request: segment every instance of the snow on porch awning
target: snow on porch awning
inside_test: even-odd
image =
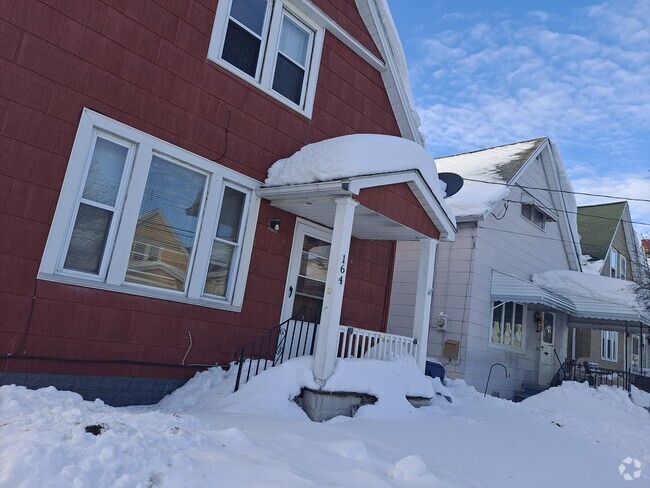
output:
[[[526,303],[546,306],[562,312],[571,313],[575,313],[575,307],[571,300],[561,295],[545,289],[530,281],[524,280],[493,271],[491,283],[491,296],[492,300],[506,302]]]
[[[259,196],[271,201],[273,206],[329,227],[333,225],[336,198],[347,196],[355,197],[360,203],[355,212],[352,235],[361,239],[394,240],[410,240],[425,237],[433,237],[453,241],[456,230],[454,216],[445,203],[434,159],[419,145],[409,140],[393,136],[370,134],[354,134],[334,138],[307,145],[290,157],[276,162],[269,169],[265,185],[256,191]],[[408,221],[417,219],[395,217],[395,212],[380,212],[371,200],[381,203],[381,190],[391,186],[403,190],[406,184],[410,197],[424,217],[427,222],[422,225],[410,225]]]
[[[636,286],[633,282],[575,271],[561,270],[552,270],[544,273],[533,275],[533,282],[540,286],[562,295],[571,301],[575,307],[575,312],[571,313],[569,325],[573,327],[623,331],[638,327],[650,327],[650,317],[636,296],[634,290]]]

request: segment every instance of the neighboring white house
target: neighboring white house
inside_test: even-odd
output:
[[[562,162],[554,146],[547,137],[436,159],[438,171],[458,173],[465,179],[463,188],[445,201],[457,217],[458,233],[455,242],[441,242],[438,247],[434,280],[428,355],[443,363],[449,377],[461,378],[481,391],[485,388],[490,368],[496,362],[504,364],[510,377],[506,379],[502,368],[493,370],[488,389],[489,394],[510,398],[526,383],[547,385],[567,355],[568,313],[573,310],[571,301],[531,282],[532,275],[550,270],[580,270],[580,250],[575,221],[576,203]],[[398,242],[388,329],[393,334],[412,329],[418,259],[418,244],[413,242]]]

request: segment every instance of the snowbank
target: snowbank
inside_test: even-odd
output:
[[[150,407],[117,408],[83,400],[79,395],[47,388],[33,392],[17,386],[0,386],[0,488],[63,487],[170,487],[271,488],[282,487],[479,488],[545,488],[549,486],[591,486],[612,488],[630,486],[618,470],[624,459],[633,458],[641,462],[641,473],[634,486],[650,485],[650,414],[630,401],[625,391],[611,387],[589,388],[585,384],[567,383],[517,404],[499,398],[485,397],[458,379],[445,385],[421,375],[407,362],[346,361],[339,363],[331,382],[337,387],[380,394],[378,405],[362,407],[354,418],[337,418],[325,423],[312,423],[295,410],[291,398],[301,385],[311,385],[311,359],[299,358],[255,377],[238,392],[232,393],[235,371],[210,370],[202,373],[160,403]],[[441,390],[455,398],[453,403],[441,400],[413,412],[396,398],[407,392],[428,393]]]
[[[198,374],[185,385],[161,401],[159,407],[166,412],[226,412],[308,420],[306,415],[293,400],[300,394],[302,388],[319,389],[313,378],[312,369],[313,357],[299,357],[267,370],[264,374],[251,378],[249,382],[241,386],[239,391],[233,395],[236,365],[227,373],[217,368]],[[376,396],[378,400],[376,404],[362,407],[357,415],[376,418],[415,413],[415,408],[406,400],[406,396],[433,397],[437,391],[443,391],[443,385],[434,386],[430,378],[423,375],[413,360],[403,359],[391,361],[340,359],[323,390],[364,393]]]

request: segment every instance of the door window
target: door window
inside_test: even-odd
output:
[[[303,307],[319,310],[322,308],[323,299],[325,291],[325,284],[329,262],[330,247],[330,243],[309,235],[305,235],[303,239],[301,259],[295,289],[295,295],[292,312],[292,317],[300,312]]]

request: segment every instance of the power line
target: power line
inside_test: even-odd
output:
[[[503,229],[494,228],[486,227],[478,227],[484,230],[506,233],[510,235],[518,235],[528,237],[535,239],[542,239],[551,241],[555,241],[569,244],[574,245],[575,243],[571,240],[566,240],[564,239],[545,236],[540,236],[534,235],[530,233],[524,233]]]
[[[650,203],[650,199],[645,199],[630,197],[615,196],[602,194],[598,194],[586,192],[579,192],[564,190],[555,190],[544,187],[537,187],[518,185],[521,188],[533,190],[540,190],[545,191],[578,195],[598,197],[619,200],[624,200],[641,202]],[[470,181],[488,184],[506,186],[514,186],[504,182],[498,182],[462,177],[466,181]]]
[[[585,217],[601,219],[604,220],[619,221],[627,223],[648,226],[650,226],[650,223],[640,222],[638,221],[628,220],[621,218],[614,218],[595,215],[585,215]],[[544,206],[544,208],[558,212],[563,212],[569,214],[580,215],[580,213],[566,210],[560,209],[553,207]],[[502,201],[513,203],[524,203],[524,202],[513,200],[505,199]]]

